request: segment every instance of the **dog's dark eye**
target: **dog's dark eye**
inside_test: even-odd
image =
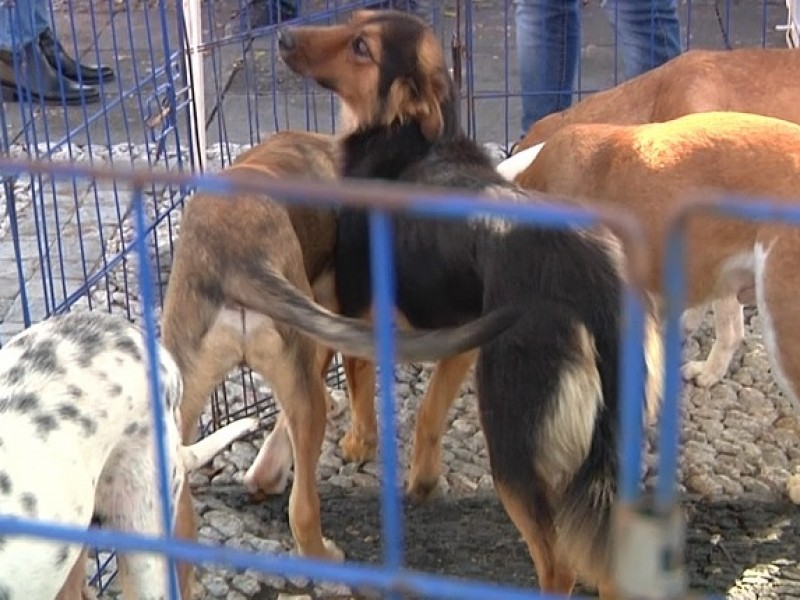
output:
[[[366,42],[362,37],[358,37],[352,42],[353,50],[356,56],[366,58],[370,57],[370,51],[368,46]]]

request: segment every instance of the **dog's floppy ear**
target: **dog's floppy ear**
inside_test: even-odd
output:
[[[388,124],[395,122],[403,123],[412,120],[418,121],[423,135],[430,140],[440,137],[444,129],[444,118],[442,110],[442,103],[446,101],[450,90],[445,73],[440,77],[427,77],[423,82],[417,82],[408,77],[398,79],[392,84],[387,98],[385,116]]]
[[[421,113],[419,117],[422,131],[426,138],[431,139],[441,136],[445,128],[444,116],[442,110],[444,104],[452,99],[448,96],[453,92],[440,46],[437,40],[432,35],[425,35],[419,45],[418,58],[418,69],[419,77],[416,83],[418,101],[421,107]]]
[[[427,78],[418,94],[420,103],[423,107],[420,123],[423,135],[430,140],[440,137],[444,131],[444,116],[442,110],[442,104],[449,100],[448,96],[451,90],[445,73],[438,72],[434,75]]]

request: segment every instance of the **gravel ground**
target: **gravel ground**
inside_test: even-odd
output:
[[[686,386],[680,483],[688,522],[687,541],[688,569],[692,588],[733,598],[800,598],[800,514],[786,496],[786,480],[800,462],[800,424],[770,375],[755,311],[747,310],[747,337],[734,359],[726,379],[709,389]],[[426,571],[534,587],[533,569],[524,545],[492,492],[484,440],[479,429],[472,383],[468,381],[452,410],[444,447],[441,494],[424,506],[405,506],[406,558],[410,566]],[[293,548],[286,515],[288,495],[257,501],[247,496],[239,482],[264,437],[257,435],[254,440],[240,441],[191,478],[201,519],[200,536],[203,542],[267,552],[289,552]],[[334,394],[341,410],[329,423],[319,469],[324,534],[336,540],[352,560],[376,564],[381,558],[377,463],[354,465],[343,462],[338,446],[349,420],[343,391]],[[231,600],[276,598],[283,594],[317,597],[352,597],[356,593],[339,586],[211,567],[200,570],[208,597]],[[417,403],[425,389],[432,368],[428,365],[396,368],[397,413],[402,458],[409,450]],[[133,261],[124,261],[92,294],[100,309],[110,299],[116,309],[125,308],[124,281],[131,292],[136,290]],[[175,237],[179,229],[178,211],[172,211],[174,217],[159,224],[157,253],[163,263],[162,278],[168,271],[170,230]],[[231,412],[253,409],[253,396],[245,397],[242,375],[234,375],[225,385]],[[712,340],[709,319],[686,344],[687,360],[707,354]],[[108,243],[107,258],[117,255],[122,239],[130,240],[131,229],[128,221]],[[150,192],[160,214],[173,204],[172,195],[166,192]],[[653,483],[656,459],[649,444],[645,482]],[[133,155],[144,161],[141,150],[119,147],[110,154]],[[27,188],[20,183],[18,211],[25,215]],[[256,379],[257,394],[263,407],[267,387]],[[219,151],[210,151],[211,171],[219,164]],[[106,595],[116,597],[118,592],[114,578]],[[275,413],[267,412],[264,420],[268,427]],[[139,314],[138,302],[132,303],[133,315]]]

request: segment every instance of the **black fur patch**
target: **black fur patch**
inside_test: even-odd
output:
[[[33,417],[33,421],[36,427],[37,432],[42,440],[46,440],[50,432],[54,431],[58,429],[58,422],[52,415],[46,414],[40,414]]]
[[[38,372],[45,375],[60,374],[64,374],[65,370],[59,363],[57,354],[55,341],[51,339],[44,339],[31,346],[22,353],[20,357],[20,364],[30,372]]]
[[[7,495],[11,493],[12,489],[12,483],[10,478],[8,474],[4,471],[0,471],[0,493]]]
[[[37,514],[37,508],[38,502],[36,497],[32,493],[26,492],[20,495],[20,502],[25,513],[31,518],[35,518]]]
[[[38,409],[40,400],[36,394],[30,393],[21,393],[0,399],[0,412],[7,412],[14,411],[22,414],[26,414]]]
[[[68,404],[62,404],[57,408],[57,412],[60,417],[65,420],[72,420],[77,419],[81,412],[74,405]]]
[[[143,357],[139,347],[139,344],[129,336],[121,336],[115,339],[113,345],[114,349],[128,355],[133,360],[139,363],[143,362]]]
[[[83,416],[78,419],[80,424],[83,429],[84,434],[87,436],[91,436],[95,434],[97,430],[97,423],[89,417]]]
[[[8,370],[5,375],[5,380],[8,385],[16,385],[20,383],[24,380],[25,374],[25,369],[20,365],[15,365]]]
[[[56,327],[56,332],[68,341],[77,347],[78,363],[83,369],[89,367],[97,355],[104,350],[102,325],[106,325],[109,320],[106,315],[83,313],[70,313],[61,317]]]
[[[60,567],[64,565],[67,561],[69,557],[69,546],[64,545],[59,548],[56,558],[55,565],[56,567]]]
[[[0,600],[12,600],[10,589],[5,586],[0,585]]]

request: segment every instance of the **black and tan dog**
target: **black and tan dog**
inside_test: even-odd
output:
[[[282,409],[281,420],[248,472],[245,482],[254,488],[270,488],[276,459],[273,449],[292,448],[294,475],[289,507],[290,524],[300,555],[341,559],[341,551],[322,537],[316,481],[316,469],[326,425],[326,394],[323,376],[330,354],[327,348],[335,348],[351,356],[369,359],[374,355],[373,331],[365,321],[340,317],[313,302],[311,282],[321,277],[330,258],[336,227],[330,210],[288,208],[263,195],[242,193],[229,197],[198,193],[187,204],[165,302],[162,328],[163,342],[181,368],[185,383],[182,430],[187,440],[194,438],[197,421],[212,389],[237,365],[246,364],[269,382]],[[332,137],[309,133],[283,132],[245,153],[223,175],[234,180],[276,177],[291,177],[330,182],[337,178],[336,155]],[[396,351],[400,361],[434,360],[469,350],[494,337],[517,319],[513,310],[501,309],[456,328],[397,333]],[[288,321],[298,326],[298,330],[284,323]],[[280,437],[288,434],[291,444]]]
[[[595,582],[606,599],[616,594],[609,570],[610,516],[616,492],[620,302],[624,282],[619,242],[604,228],[568,232],[523,227],[502,219],[432,220],[401,214],[392,217],[398,312],[415,328],[451,327],[507,306],[515,306],[522,316],[513,326],[479,349],[477,363],[479,408],[495,485],[506,510],[528,544],[543,591],[570,592],[578,575]],[[421,20],[403,13],[361,11],[343,25],[285,29],[278,34],[281,53],[289,67],[337,93],[358,126],[341,141],[344,177],[379,179],[431,186],[467,189],[490,196],[537,202],[498,175],[487,156],[460,130],[453,84],[434,34]],[[349,317],[367,317],[371,309],[367,214],[358,210],[340,211],[335,264],[335,291],[340,311]],[[648,355],[651,376],[658,370],[658,343]]]

